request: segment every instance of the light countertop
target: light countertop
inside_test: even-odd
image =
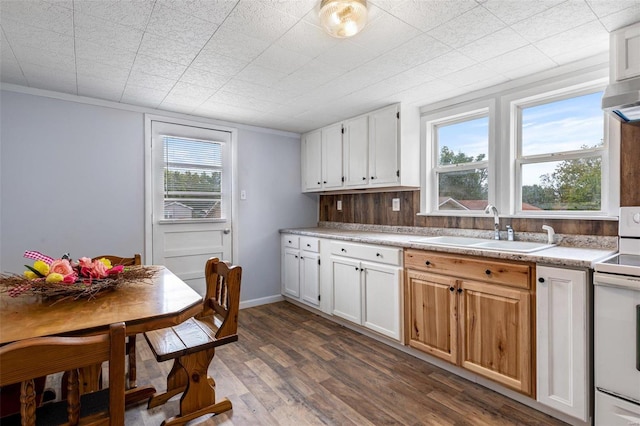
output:
[[[421,235],[402,233],[368,231],[319,227],[305,228],[283,229],[279,232],[298,235],[347,241],[359,243],[372,244],[427,250],[448,253],[480,256],[519,261],[534,262],[540,264],[582,268],[593,268],[594,264],[615,254],[616,250],[609,248],[598,248],[580,247],[560,245],[530,253],[521,253],[493,250],[482,248],[459,247],[432,245],[412,241],[426,235]]]

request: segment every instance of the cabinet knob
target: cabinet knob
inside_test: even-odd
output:
[[[487,269],[486,271],[485,269],[485,274],[488,275],[492,274],[491,273],[491,270]]]
[[[458,293],[462,293],[463,291],[463,289],[462,288],[458,288],[457,291]]]
[[[431,262],[427,260],[426,262],[425,260],[425,265],[429,266],[431,263]]]
[[[357,271],[360,269],[357,267],[355,267],[355,270]]]
[[[288,240],[288,243],[290,244],[293,242],[290,240]]]
[[[299,258],[296,254],[295,257],[297,260]]]
[[[328,181],[323,181],[324,184],[328,183],[326,182]]]
[[[316,183],[319,185],[322,183],[319,181]]]
[[[311,245],[310,244],[306,244],[307,247],[311,247]]]
[[[371,176],[372,181],[374,179],[376,178],[373,176]]]
[[[539,279],[538,277],[538,282],[543,283],[545,282],[545,279],[541,277]]]
[[[341,249],[342,252],[346,252],[346,249],[345,248],[341,248]]]
[[[454,292],[454,290],[455,290],[453,286],[452,286],[448,289],[452,292]]]
[[[377,257],[381,257],[381,254],[380,253],[376,253],[376,254]]]
[[[366,180],[366,177],[362,177],[362,180]]]

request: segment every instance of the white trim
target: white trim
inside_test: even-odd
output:
[[[285,300],[282,295],[274,295],[240,302],[240,309],[250,308],[253,307],[268,304],[279,302]]]
[[[235,194],[238,189],[237,151],[238,129],[214,124],[207,125],[202,122],[151,114],[144,114],[144,127],[145,131],[144,135],[145,145],[145,215],[144,213],[145,222],[144,226],[145,232],[145,246],[144,261],[146,265],[152,263],[152,225],[153,221],[152,190],[151,142],[152,138],[151,125],[152,121],[156,121],[173,124],[203,128],[219,131],[224,131],[230,133],[231,137],[230,145],[231,165],[231,219],[232,257],[231,262],[235,264],[240,264],[238,244],[239,239],[237,230],[238,214],[238,204],[239,194]]]
[[[189,120],[193,122],[198,122],[202,125],[209,126],[213,125],[220,126],[231,126],[234,128],[290,137],[300,137],[300,133],[281,130],[233,122],[227,120],[168,111],[134,105],[118,102],[64,93],[41,89],[22,86],[6,83],[0,83],[0,90],[50,98],[67,101],[122,110],[147,114],[157,114],[168,119],[185,120]]]

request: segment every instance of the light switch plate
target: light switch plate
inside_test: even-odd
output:
[[[337,210],[340,211],[342,210],[342,200],[337,200]]]
[[[395,211],[400,211],[400,200],[399,198],[395,198],[393,199],[392,200],[392,210]]]

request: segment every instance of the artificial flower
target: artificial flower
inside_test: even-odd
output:
[[[46,282],[51,283],[58,283],[63,281],[64,280],[64,276],[62,274],[56,273],[49,273],[46,278]]]
[[[35,261],[33,267],[37,272],[41,274],[41,276],[46,276],[49,274],[50,268],[48,264],[40,260],[36,260],[38,261]]]
[[[38,274],[37,276],[33,271],[29,270],[25,270],[27,271],[24,271],[24,275],[26,278],[31,280],[36,279],[38,278]]]
[[[112,268],[112,264],[111,261],[105,258],[102,258],[98,260],[103,263],[108,270]]]
[[[53,261],[49,267],[51,271],[48,273],[57,273],[63,275],[61,276],[66,276],[74,272],[69,260],[65,259],[58,259]]]
[[[116,266],[111,268],[106,272],[110,275],[118,274],[119,273],[123,272],[124,268],[124,266],[122,265],[116,265]]]
[[[77,273],[74,272],[65,276],[64,275],[63,282],[66,284],[74,284],[77,279],[78,278]]]
[[[80,259],[79,257],[78,266],[81,268],[86,267],[91,268],[93,262],[91,258],[85,257],[81,257]]]

